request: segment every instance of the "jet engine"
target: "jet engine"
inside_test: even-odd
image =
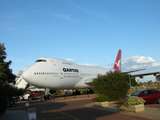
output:
[[[160,81],[160,74],[157,74],[155,77],[157,81]]]

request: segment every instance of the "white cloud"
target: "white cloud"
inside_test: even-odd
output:
[[[122,65],[122,69],[125,70],[139,69],[140,68],[153,67],[160,66],[160,62],[151,57],[141,56],[132,56],[128,58],[123,61]]]

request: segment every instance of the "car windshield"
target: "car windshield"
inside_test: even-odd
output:
[[[133,96],[138,96],[142,91],[143,90],[139,90],[134,92],[130,95]]]

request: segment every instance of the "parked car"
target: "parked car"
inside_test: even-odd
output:
[[[43,100],[44,98],[44,92],[42,91],[31,91],[29,98],[29,100]]]
[[[26,101],[28,101],[30,96],[30,95],[31,94],[27,93],[23,95],[22,99]]]
[[[160,105],[160,91],[155,89],[146,89],[142,90],[139,90],[131,94],[131,96],[137,96],[143,98],[146,102],[144,103],[159,103]]]
[[[19,97],[17,96],[12,96],[8,97],[8,107],[12,107],[15,106],[19,99]]]

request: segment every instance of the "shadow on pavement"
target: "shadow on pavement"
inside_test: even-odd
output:
[[[15,107],[9,108],[6,112],[6,113],[1,116],[0,115],[0,120],[28,120],[27,117],[27,116],[29,112],[29,110],[34,109],[34,113],[35,112],[38,119],[36,120],[39,120],[41,117],[41,113],[42,115],[43,111],[47,111],[55,109],[60,109],[66,105],[63,103],[58,103],[54,104],[54,103],[43,102],[43,105],[42,103],[38,103],[34,104],[32,103],[29,107],[25,107],[25,104],[21,104],[20,106],[20,104]],[[49,118],[49,116],[46,117]],[[44,120],[46,120],[45,117]]]
[[[89,108],[83,108],[77,109],[67,110],[57,111],[59,112],[53,111],[52,113],[52,111],[40,114],[40,117],[39,115],[38,120],[52,120],[50,119],[59,120],[95,120],[100,117],[107,116],[111,115],[115,113],[117,113],[119,112],[114,110],[108,109],[110,108],[103,110],[105,109],[96,108],[92,108],[93,107]]]

